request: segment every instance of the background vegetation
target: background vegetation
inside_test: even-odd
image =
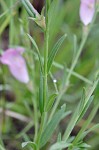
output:
[[[36,133],[38,129],[40,122],[39,99],[39,78],[40,74],[39,67],[39,63],[35,48],[31,43],[26,33],[28,33],[33,37],[37,44],[40,50],[41,55],[43,56],[44,50],[44,35],[42,29],[35,24],[29,17],[24,7],[19,0],[0,0],[0,49],[5,50],[9,47],[21,46],[25,48],[24,56],[26,60],[28,68],[30,78],[30,82],[26,85],[19,82],[12,77],[7,67],[0,64],[0,144],[8,150],[18,150],[22,149],[21,143],[25,141],[33,141],[33,138],[36,138]],[[58,52],[55,58],[55,62],[51,69],[51,74],[48,78],[48,85],[49,95],[53,94],[58,92],[60,88],[62,81],[64,83],[63,76],[68,74],[71,63],[76,54],[81,41],[82,36],[83,26],[80,20],[79,15],[79,8],[80,2],[77,0],[58,0],[55,6],[51,15],[51,22],[49,32],[50,30],[49,43],[49,51],[51,50],[54,44],[62,35],[66,34],[67,36],[61,47]],[[90,34],[81,54],[70,80],[69,88],[66,92],[62,97],[58,109],[66,102],[66,110],[74,113],[81,98],[83,87],[85,87],[87,94],[93,85],[93,81],[97,72],[99,69],[99,41],[98,43],[99,35],[99,16],[97,16],[95,23],[92,27]],[[95,95],[95,99],[90,106],[85,115],[75,127],[72,132],[70,136],[75,136],[82,127],[90,114],[93,107],[96,101],[99,101],[99,83],[96,89],[93,94]],[[93,147],[87,149],[98,150],[99,148],[99,130],[95,128],[95,130],[88,134],[84,140],[88,144]],[[50,141],[47,146],[54,143],[56,141],[59,131],[63,134],[69,121],[72,115],[68,115],[66,118],[61,121],[54,133]],[[31,2],[40,14],[44,4],[44,0],[31,0]],[[93,121],[89,125],[87,129],[90,129],[94,125],[99,122],[99,112],[97,112]]]

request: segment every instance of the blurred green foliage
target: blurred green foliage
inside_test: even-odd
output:
[[[7,0],[0,0],[0,49],[6,50],[5,49],[10,46],[15,46],[22,45],[26,50],[24,56],[26,60],[30,76],[31,81],[29,85],[25,86],[14,79],[12,77],[7,68],[8,67],[4,67],[4,73],[5,71],[4,77],[6,84],[10,86],[5,90],[14,93],[14,98],[12,97],[10,102],[8,97],[6,95],[6,108],[12,111],[25,116],[34,120],[35,121],[37,119],[32,112],[34,110],[35,112],[35,105],[39,104],[34,104],[38,99],[39,75],[39,64],[37,60],[37,57],[35,53],[35,48],[31,44],[27,35],[25,34],[30,33],[37,43],[41,53],[43,56],[44,48],[44,36],[42,30],[32,21],[28,17],[28,15],[24,8],[19,1]],[[74,56],[76,52],[74,50],[74,44],[75,36],[77,39],[77,49],[80,44],[82,33],[82,29],[83,27],[79,17],[79,0],[57,0],[57,4],[55,8],[53,8],[53,16],[49,14],[50,18],[50,27],[49,46],[49,50],[51,50],[54,44],[62,35],[67,34],[67,38],[60,49],[55,59],[55,61],[64,66],[70,68],[71,63]],[[98,43],[99,35],[99,16],[97,16],[96,21],[92,28],[91,32],[81,55],[79,61],[76,66],[75,71],[81,75],[87,78],[91,81],[93,81],[95,72],[99,69],[99,41]],[[30,123],[20,121],[16,123],[14,119],[6,117],[4,133],[2,137],[6,144],[7,140],[8,149],[14,149],[17,147],[18,150],[21,149],[20,139],[25,141],[33,139],[32,131],[34,133],[34,129]],[[71,84],[69,88],[67,93],[62,97],[61,104],[65,102],[67,103],[67,110],[75,110],[81,96],[82,88],[87,86],[88,84],[74,76],[72,76],[71,80]],[[84,140],[88,142],[87,143],[92,145],[92,150],[99,150],[99,132],[96,133],[92,133]],[[58,67],[53,66],[51,70],[52,70],[53,78],[57,80],[57,88],[59,88],[61,82],[63,77],[63,71],[65,70]],[[51,78],[48,79],[49,89],[50,93],[54,93],[55,89],[53,82]],[[96,99],[99,99],[99,84],[96,90],[95,95]],[[99,120],[99,111],[94,119],[97,123]],[[3,99],[2,96],[0,96],[0,103],[1,107]],[[2,86],[2,80],[0,76],[0,82]],[[30,134],[25,133],[30,130]],[[40,115],[38,112],[38,119]],[[0,89],[0,94],[2,91]],[[76,130],[74,134],[76,134]],[[25,132],[24,127],[26,130]]]

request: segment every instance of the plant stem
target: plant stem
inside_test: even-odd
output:
[[[48,1],[46,1],[46,28],[44,36],[45,34],[45,42],[44,57],[44,72],[43,87],[43,102],[44,112],[42,116],[41,117],[41,124],[37,139],[37,150],[41,149],[40,148],[40,139],[45,126],[45,122],[47,117],[46,118],[47,114],[45,111],[46,104],[47,100],[47,68],[48,54],[48,49],[49,35],[49,31],[48,16]]]
[[[47,67],[48,53],[48,29],[46,29],[46,43],[44,55],[44,94],[43,92],[44,96],[43,94],[44,102],[44,110],[45,108],[47,97]]]
[[[67,90],[69,85],[70,79],[72,75],[72,73],[75,68],[77,63],[82,51],[84,46],[86,42],[91,29],[94,23],[97,13],[97,11],[96,11],[91,25],[89,27],[87,32],[87,34],[85,30],[85,35],[83,37],[79,48],[76,55],[74,60],[71,65],[71,67],[68,74],[65,82],[64,87],[63,86],[59,93],[59,95],[53,108],[51,114],[49,118],[51,118],[48,120],[52,120],[51,119],[54,114],[56,110],[63,95]]]
[[[47,97],[47,68],[48,54],[48,48],[49,34],[49,30],[48,17],[48,9],[47,11],[48,0],[46,3],[46,25],[45,38],[45,43],[44,56],[44,91],[43,95],[44,103],[44,111],[45,109]]]

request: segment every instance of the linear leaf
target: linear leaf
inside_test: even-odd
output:
[[[57,94],[52,94],[49,98],[46,108],[46,111],[49,111],[51,108],[54,102],[56,97],[57,97]]]
[[[38,14],[37,10],[33,7],[29,0],[21,0],[22,3],[30,17],[34,17],[33,18],[37,15],[38,15]]]
[[[89,98],[89,100],[86,105],[84,106],[83,110],[81,109],[81,111],[80,111],[80,116],[79,115],[78,121],[84,116],[85,113],[85,114],[93,100],[94,99],[94,96],[92,96]],[[82,108],[82,107],[81,107]]]
[[[56,113],[53,117],[52,119],[48,124],[42,134],[40,142],[40,147],[43,147],[48,141],[51,137],[57,126],[62,118],[62,117],[64,114],[66,105],[63,105],[59,111],[57,112]]]
[[[65,142],[69,137],[69,136],[73,129],[79,118],[79,117],[83,110],[85,102],[85,89],[83,89],[83,92],[82,97],[76,109],[76,110],[72,116],[71,120],[70,121],[65,132],[64,136]]]
[[[47,66],[48,68],[48,74],[49,72],[55,57],[60,47],[64,41],[67,35],[66,34],[62,36],[57,42],[53,48],[50,52],[49,54]]]
[[[32,12],[30,8],[32,8],[31,5],[30,3],[29,5],[30,2],[28,0],[26,4],[26,2],[25,0],[21,0],[21,2],[25,8],[27,12],[29,15],[29,16],[34,17],[34,13]],[[27,3],[29,4],[27,6]]]
[[[78,119],[79,115],[79,113],[80,103],[79,103],[76,109],[76,110],[72,116],[72,117],[67,127],[66,132],[65,132],[63,137],[66,142],[67,140],[69,137],[69,136],[73,129]]]
[[[29,38],[34,46],[37,52],[40,63],[40,67],[43,74],[43,66],[42,59],[40,54],[39,49],[34,39],[28,34],[27,34]]]

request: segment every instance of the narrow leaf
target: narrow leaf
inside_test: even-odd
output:
[[[53,48],[50,52],[49,54],[47,66],[48,68],[48,74],[50,70],[55,57],[60,47],[64,41],[66,37],[66,34],[62,36],[57,42]]]
[[[32,5],[29,0],[21,0],[22,3],[29,15],[29,16],[34,18],[35,17],[39,15],[39,13],[37,11]]]
[[[89,98],[89,100],[87,103],[84,107],[83,109],[81,109],[82,107],[80,109],[82,110],[80,111],[80,116],[79,115],[78,122],[84,115],[88,109],[94,98],[94,96],[92,96]],[[82,105],[81,105],[82,106]]]
[[[29,38],[34,46],[37,52],[40,63],[40,67],[43,74],[43,66],[42,59],[40,54],[39,49],[34,39],[28,34],[27,34]]]
[[[83,88],[82,96],[80,101],[79,114],[81,114],[85,104],[85,100],[86,96],[85,93],[86,95],[85,88]]]
[[[56,97],[57,97],[57,94],[52,94],[49,98],[46,108],[46,111],[49,111],[51,108],[54,102]]]
[[[27,6],[27,3],[29,3],[29,1],[26,3],[26,0],[21,0],[22,3],[26,10],[29,15],[29,16],[34,17],[34,14],[31,10],[28,4]],[[32,7],[32,6],[31,5],[31,7]]]
[[[73,129],[78,119],[79,115],[79,113],[80,103],[79,103],[76,109],[76,110],[72,116],[72,117],[68,125],[63,137],[66,142],[67,140],[69,137],[69,136]]]
[[[40,142],[40,147],[43,147],[48,141],[51,137],[52,135],[59,123],[62,118],[62,117],[64,114],[66,105],[63,105],[63,107],[61,107],[61,109],[57,112],[56,113],[53,117],[52,119],[48,124],[42,134]]]

